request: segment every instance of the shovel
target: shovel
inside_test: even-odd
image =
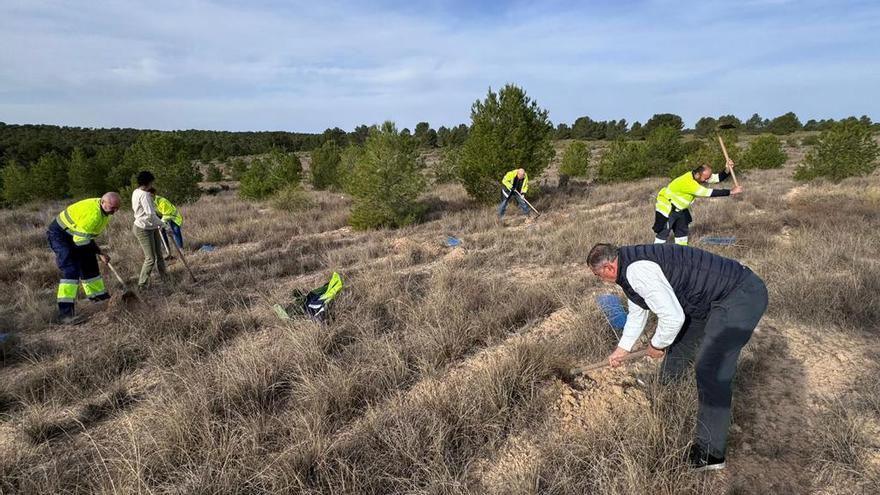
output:
[[[514,190],[514,191],[522,201],[524,201],[529,207],[536,215],[536,217],[540,217],[541,213],[536,210],[532,204],[527,200],[525,198],[519,191]]]
[[[117,271],[110,261],[106,263],[106,264],[122,287],[122,293],[121,298],[124,300],[134,297],[140,301],[141,300],[138,294],[135,292],[130,291],[127,285]]]
[[[608,367],[610,364],[606,358],[605,360],[583,367],[572,368],[569,372],[569,377],[576,377],[586,373]],[[621,363],[636,360],[645,357],[647,354],[647,349],[643,349],[643,350],[632,352],[619,360]]]
[[[724,143],[720,134],[720,132],[717,137],[724,156],[727,161],[731,161],[727,151]],[[732,129],[736,127],[732,124],[723,124],[718,126],[718,130],[727,129]],[[733,168],[730,169],[730,174],[733,180],[735,186],[739,186],[735,173]]]
[[[183,263],[192,281],[197,283],[198,282],[191,269],[189,266],[182,249],[178,246],[176,242],[170,243],[173,244]],[[168,250],[168,244],[165,240],[165,237],[160,235],[163,241],[166,251]]]

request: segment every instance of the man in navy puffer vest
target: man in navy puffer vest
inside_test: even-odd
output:
[[[649,310],[658,316],[657,328],[647,350],[649,356],[656,359],[664,358],[661,379],[666,383],[681,377],[691,363],[695,362],[699,401],[697,438],[690,452],[689,461],[695,470],[723,469],[727,437],[731,417],[732,385],[740,352],[749,339],[767,307],[768,301],[767,289],[762,280],[748,268],[733,260],[691,247],[666,244],[640,245],[619,247],[609,244],[596,244],[588,254],[588,262],[593,273],[603,280],[621,286],[629,301],[629,314],[618,347],[608,358],[611,366],[618,366],[621,358],[629,353],[646,326]]]

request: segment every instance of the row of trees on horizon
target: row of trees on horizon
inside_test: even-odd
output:
[[[434,130],[424,121],[411,132],[390,122],[373,126],[359,126],[351,133],[336,128],[317,134],[272,132],[252,133],[197,131],[139,131],[128,129],[89,129],[49,126],[20,126],[0,124],[0,150],[5,158],[0,169],[0,189],[5,204],[14,205],[32,201],[85,197],[111,190],[120,191],[125,198],[133,187],[133,176],[139,170],[148,169],[156,172],[160,193],[181,204],[200,197],[199,181],[240,180],[239,195],[249,200],[268,200],[292,210],[304,203],[300,185],[304,168],[293,151],[311,151],[310,182],[315,189],[342,190],[354,198],[351,221],[358,228],[393,227],[417,221],[423,213],[418,199],[432,176],[436,182],[457,181],[476,200],[487,204],[497,199],[498,178],[512,166],[525,167],[533,178],[540,177],[554,156],[553,139],[573,139],[563,155],[559,174],[564,178],[589,176],[600,183],[677,175],[700,163],[723,167],[723,157],[714,135],[719,124],[733,124],[738,129],[724,131],[728,149],[741,168],[778,168],[787,160],[778,136],[806,129],[823,131],[809,137],[812,150],[795,177],[805,179],[822,176],[834,180],[872,172],[876,166],[877,147],[871,134],[877,127],[868,117],[802,122],[792,112],[767,120],[756,114],[743,122],[733,115],[700,118],[693,130],[685,129],[680,115],[656,114],[643,124],[578,118],[570,127],[563,123],[554,127],[546,111],[514,84],[473,103],[470,124]],[[429,171],[425,169],[423,150],[440,147],[440,162]],[[205,147],[210,145],[222,158],[228,150],[243,151],[247,158],[225,156],[222,171]],[[593,160],[589,140],[610,140],[599,160]],[[737,144],[737,132],[760,134],[741,150]],[[682,139],[689,132],[695,139]]]

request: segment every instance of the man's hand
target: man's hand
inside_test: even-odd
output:
[[[742,193],[743,191],[742,187],[740,186],[734,186],[736,187],[732,188],[730,194],[733,195],[737,195]]]
[[[109,264],[111,260],[110,256],[102,253],[98,255],[98,258],[105,264]]]
[[[665,356],[665,350],[656,348],[649,344],[646,354],[651,358],[656,359],[654,360],[661,359]]]
[[[729,174],[735,167],[735,164],[733,160],[729,159],[727,159],[726,164],[726,169]]]
[[[620,366],[621,362],[620,360],[630,354],[630,352],[620,347],[617,347],[612,354],[608,357],[608,361],[611,367],[616,367]]]

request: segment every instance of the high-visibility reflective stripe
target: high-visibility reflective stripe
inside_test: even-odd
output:
[[[668,187],[665,190],[668,197],[675,206],[680,209],[684,209],[688,208],[692,201],[692,200],[672,192]]]
[[[79,280],[77,279],[61,279],[59,283],[62,284],[72,284],[75,286],[79,284]]]
[[[57,294],[57,298],[59,301],[66,300],[63,302],[72,302],[76,298],[78,289],[78,285],[77,281],[71,282],[65,282],[59,283]],[[71,301],[66,301],[69,299]]]
[[[684,246],[688,245],[688,237],[687,236],[683,237],[676,237],[674,242],[678,245],[684,245]]]
[[[666,243],[666,239],[655,238],[654,243],[655,244],[664,244]]]
[[[79,246],[83,246],[87,245],[91,243],[91,239],[89,238],[79,240],[75,238],[79,236],[74,236],[74,241],[75,245]]]
[[[96,277],[87,281],[85,280],[82,281],[82,285],[85,293],[87,297],[92,297],[106,292],[104,281],[101,277]]]
[[[83,284],[90,283],[100,280],[102,280],[102,276],[98,276],[88,279],[81,280]]]
[[[58,299],[57,297],[57,303],[75,303],[75,298],[63,298],[59,297]]]
[[[711,189],[707,188],[701,186],[701,187],[697,189],[696,194],[696,196],[707,197],[711,196]]]

